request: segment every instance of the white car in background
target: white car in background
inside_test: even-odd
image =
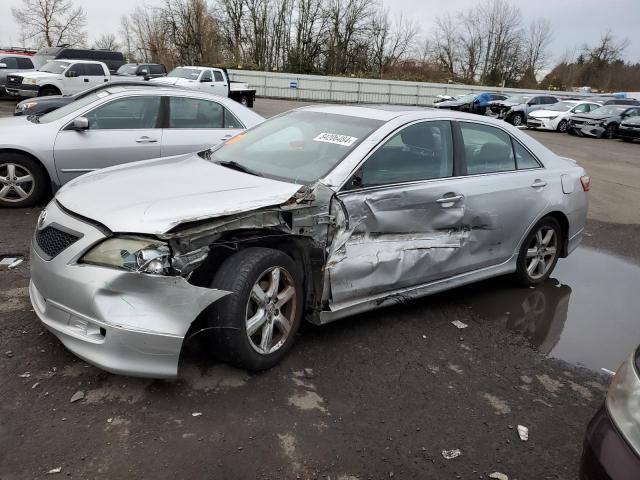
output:
[[[601,107],[601,104],[589,101],[571,100],[565,100],[552,105],[547,108],[535,111],[530,113],[527,120],[527,128],[534,129],[554,130],[564,133],[567,131],[568,123],[570,117],[577,113],[588,113]]]

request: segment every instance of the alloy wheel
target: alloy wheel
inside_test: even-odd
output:
[[[557,236],[554,229],[547,226],[542,226],[536,233],[529,244],[526,255],[526,270],[531,279],[536,280],[542,277],[547,273],[554,263],[555,258],[557,254]]]
[[[522,125],[522,116],[518,114],[515,114],[512,120],[514,126],[518,126]]]
[[[12,163],[4,163],[0,165],[0,200],[11,203],[23,201],[32,195],[35,187],[35,182],[32,173],[24,166]]]
[[[291,275],[287,270],[281,267],[272,267],[264,272],[255,283],[252,288],[246,311],[246,333],[252,348],[257,352],[263,355],[272,354],[281,348],[287,341],[296,315],[296,291],[295,284]]]

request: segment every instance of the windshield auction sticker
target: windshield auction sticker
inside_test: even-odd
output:
[[[321,133],[312,140],[319,142],[331,143],[343,146],[348,147],[352,145],[357,141],[357,138],[345,135],[329,133]]]

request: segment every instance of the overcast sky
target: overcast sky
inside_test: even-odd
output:
[[[611,28],[618,38],[629,38],[631,43],[626,52],[626,59],[640,63],[640,0],[512,0],[521,9],[525,22],[540,17],[549,18],[552,23],[554,34],[552,53],[557,58],[568,50],[572,50],[586,42],[591,44],[596,42],[604,30]],[[481,0],[383,0],[384,4],[389,8],[392,14],[403,13],[419,22],[423,35],[427,35],[432,26],[433,18],[446,11],[454,12],[471,7]],[[131,12],[143,0],[80,0],[87,13],[87,29],[90,42],[102,33],[117,32],[121,15]],[[11,7],[22,4],[20,0],[0,0],[0,19],[3,19],[0,31],[0,46],[17,44],[19,37],[17,27],[11,20]],[[160,4],[162,0],[145,0],[148,5]]]

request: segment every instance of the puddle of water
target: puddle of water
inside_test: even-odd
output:
[[[538,288],[515,288],[508,279],[502,278],[462,288],[464,302],[469,304],[475,312],[488,320],[501,323],[505,328],[525,336],[536,349],[545,354],[598,371],[603,367],[615,371],[620,364],[640,343],[640,267],[614,256],[584,247],[575,251],[566,259],[560,259],[551,278]]]

